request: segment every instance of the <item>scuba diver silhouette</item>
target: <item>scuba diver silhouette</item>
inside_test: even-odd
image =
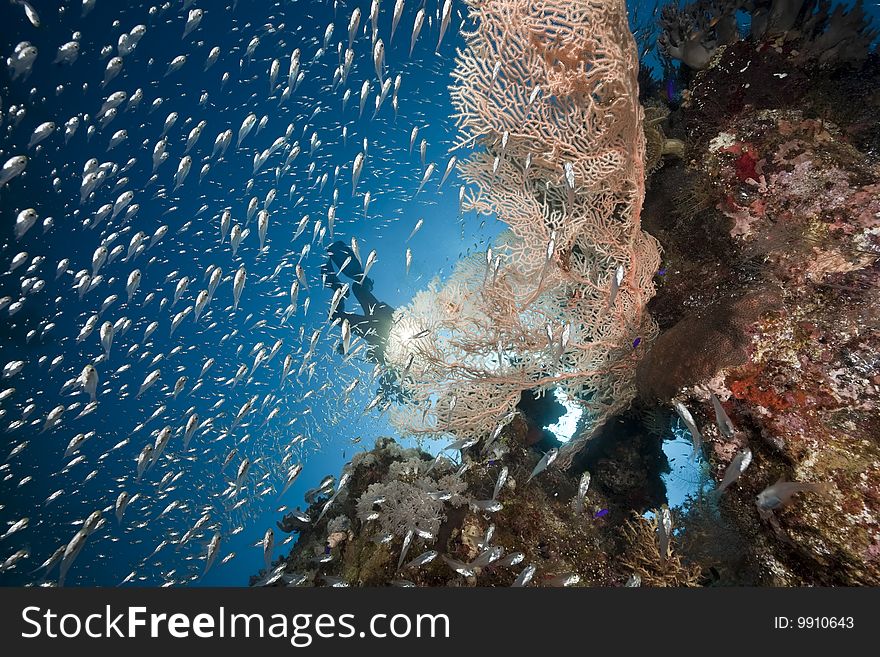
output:
[[[349,292],[341,299],[332,316],[332,320],[348,320],[351,331],[365,340],[368,345],[367,353],[369,358],[379,363],[385,364],[384,354],[395,308],[377,299],[372,293],[373,280],[365,276],[359,261],[350,247],[340,240],[333,243],[327,249],[328,256],[321,268],[324,284],[335,292],[343,287],[338,275],[343,275],[351,279],[349,290],[354,294],[363,311],[363,315],[345,311],[345,302]]]

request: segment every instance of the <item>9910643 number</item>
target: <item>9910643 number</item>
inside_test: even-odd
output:
[[[799,629],[852,629],[854,626],[854,617],[825,617],[817,616],[815,617],[798,617],[795,622],[795,626]]]

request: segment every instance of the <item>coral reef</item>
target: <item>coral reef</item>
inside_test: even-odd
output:
[[[687,131],[688,159],[655,172],[643,214],[645,225],[664,246],[664,275],[650,308],[663,331],[639,368],[639,391],[646,400],[680,398],[693,410],[707,443],[706,454],[719,480],[736,451],[748,444],[754,455],[753,463],[713,508],[693,510],[694,525],[701,534],[712,536],[711,517],[741,539],[742,556],[722,579],[729,582],[734,569],[749,583],[776,585],[879,584],[880,490],[878,403],[880,399],[880,313],[876,303],[880,272],[880,173],[877,162],[876,133],[863,125],[880,117],[880,105],[871,94],[878,82],[876,54],[858,68],[831,70],[805,63],[794,50],[796,41],[786,38],[755,56],[754,43],[738,42],[717,53],[712,66],[697,74],[682,106],[672,118]],[[756,495],[779,479],[830,484],[828,492],[805,494],[764,520],[755,507]],[[718,431],[709,393],[716,394],[737,430],[731,438]],[[683,518],[686,551],[707,566],[715,556],[699,545]],[[792,31],[779,22],[765,33]],[[702,249],[689,247],[696,237]]]
[[[510,586],[526,566],[533,566],[535,573],[530,585],[559,585],[561,580],[576,579],[581,586],[622,586],[634,570],[622,556],[635,559],[642,548],[641,538],[618,531],[634,504],[632,488],[619,489],[617,481],[600,472],[586,494],[581,512],[574,503],[580,475],[552,468],[527,481],[540,456],[522,444],[527,424],[521,420],[510,423],[499,438],[498,456],[486,460],[470,450],[463,452],[463,466],[453,467],[443,458],[435,461],[419,450],[405,449],[391,439],[380,439],[372,451],[360,453],[345,470],[352,477],[333,505],[336,516],[301,526],[291,553],[277,562],[271,571],[251,580],[259,585],[440,586]],[[328,497],[317,498],[307,513],[317,519]],[[619,462],[643,487],[647,476],[637,474],[638,466]],[[596,458],[608,466],[615,457],[607,453]],[[497,487],[498,507],[487,508],[485,501],[493,499]],[[410,528],[415,528],[405,555],[401,556]],[[646,577],[645,586],[655,583]]]
[[[831,11],[823,0],[704,2],[663,13],[661,46],[691,67],[680,101],[655,85],[643,95],[646,120],[632,104],[634,65],[625,74],[612,66],[630,58],[632,44],[568,33],[580,18],[580,2],[541,23],[526,0],[507,0],[476,8],[479,22],[459,65],[456,101],[465,135],[479,148],[462,169],[473,190],[468,207],[497,215],[511,227],[487,252],[463,261],[446,284],[435,283],[398,314],[387,356],[399,373],[404,394],[391,412],[404,434],[451,434],[459,464],[383,439],[345,468],[329,520],[320,516],[332,491],[320,488],[309,500],[311,523],[293,518],[282,527],[300,533],[291,553],[258,583],[332,585],[509,586],[532,571],[531,585],[673,586],[722,585],[880,585],[880,306],[880,94],[880,57],[868,47],[874,34],[859,8]],[[659,474],[667,465],[660,444],[670,425],[672,399],[687,406],[702,435],[703,474],[721,482],[734,458],[748,447],[751,459],[722,493],[698,494],[664,524],[641,514],[666,502]],[[562,413],[555,391],[587,408],[575,440],[562,447],[544,427]],[[593,73],[613,82],[615,118],[607,125],[582,106]],[[781,481],[802,483],[802,491],[783,505],[757,507],[758,496]],[[617,47],[606,71],[585,68],[579,54]],[[752,36],[742,39],[731,16],[740,8],[752,13]],[[536,467],[552,448],[568,468]],[[590,126],[569,140],[559,138],[570,121]],[[595,170],[595,152],[613,165]],[[577,496],[581,481],[589,485],[581,505]],[[505,58],[492,49],[503,42]]]

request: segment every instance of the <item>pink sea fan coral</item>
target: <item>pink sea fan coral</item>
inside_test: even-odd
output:
[[[470,186],[465,202],[471,210],[496,216],[510,228],[486,253],[463,260],[446,283],[435,282],[397,313],[386,356],[404,375],[405,402],[391,409],[392,420],[407,434],[487,437],[510,416],[524,389],[545,392],[556,387],[584,406],[590,420],[581,438],[567,445],[559,462],[565,465],[600,424],[631,401],[635,358],[632,345],[648,343],[657,331],[644,306],[654,293],[653,276],[659,266],[658,242],[641,230],[639,220],[644,194],[644,159],[643,112],[638,102],[636,45],[629,30],[624,0],[603,1],[490,0],[471,4],[471,14],[476,24],[456,62],[452,95],[460,131],[459,147],[476,147],[459,169]]]

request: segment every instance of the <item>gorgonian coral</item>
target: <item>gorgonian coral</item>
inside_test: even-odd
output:
[[[470,185],[466,207],[498,218],[510,227],[486,253],[462,260],[446,283],[435,282],[396,313],[386,357],[400,371],[406,401],[391,409],[392,419],[404,432],[417,435],[450,433],[460,437],[486,437],[511,414],[524,390],[548,391],[556,387],[585,406],[591,421],[581,440],[571,442],[559,462],[565,465],[595,428],[629,403],[633,395],[634,347],[653,338],[657,330],[644,308],[654,291],[652,278],[660,263],[657,241],[640,230],[639,218],[644,194],[644,156],[643,113],[638,101],[636,44],[628,28],[625,2],[618,0],[605,2],[524,0],[473,1],[470,14],[476,23],[457,59],[452,93],[460,134],[459,147],[476,146],[459,170]]]
[[[404,461],[395,461],[389,468],[388,475],[384,481],[370,485],[357,501],[358,518],[364,523],[378,519],[381,532],[403,537],[409,532],[426,532],[435,537],[445,516],[445,503],[458,507],[465,503],[466,484],[461,478],[448,470],[448,465],[438,465],[429,473],[432,462],[415,457]]]

